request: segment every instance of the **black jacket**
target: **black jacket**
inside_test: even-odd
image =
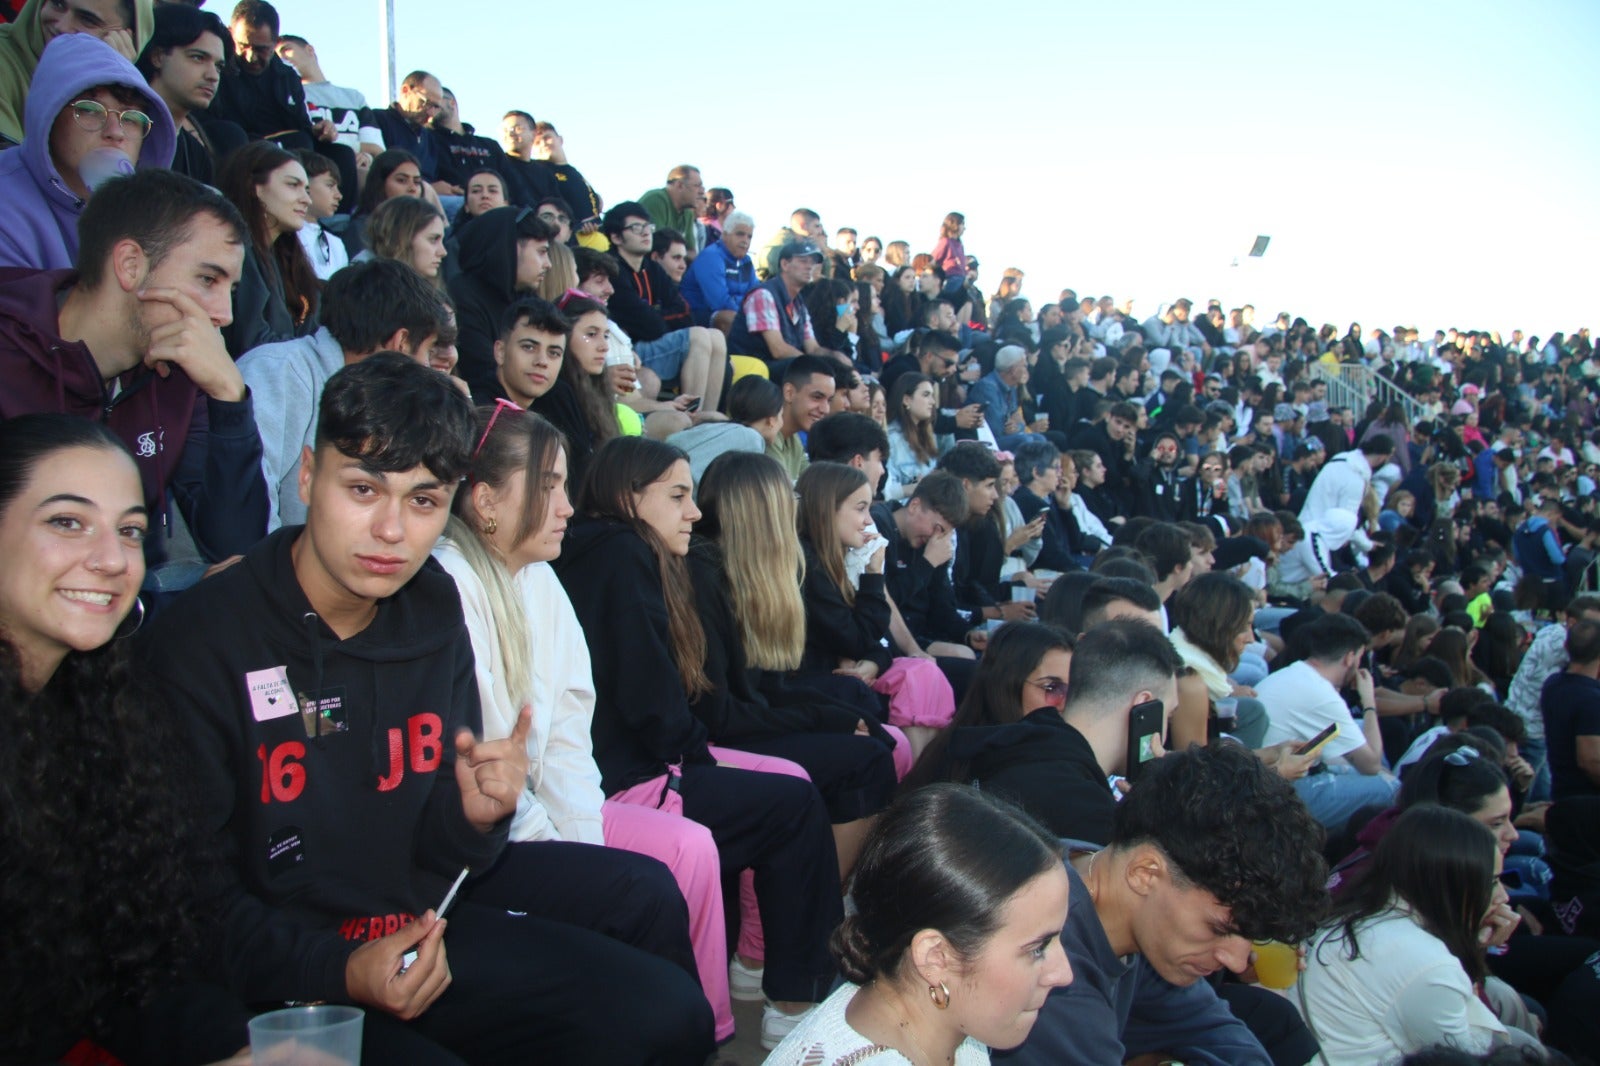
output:
[[[988,516],[983,516],[958,528],[956,535],[956,549],[952,564],[952,581],[955,598],[960,607],[970,610],[977,610],[1009,600],[1009,588],[1002,585],[1000,574],[1005,559],[1004,540],[996,523]]]
[[[394,931],[434,905],[463,866],[485,870],[506,843],[509,818],[482,834],[465,818],[454,772],[456,732],[482,729],[473,654],[454,583],[431,558],[400,592],[378,603],[375,618],[359,635],[342,640],[314,613],[294,573],[290,550],[304,527],[279,529],[250,551],[241,563],[193,587],[146,626],[141,641],[142,660],[180,721],[191,748],[203,831],[215,834],[224,862],[217,885],[219,947],[234,991],[245,1001],[346,1000],[345,961],[361,943]],[[318,700],[311,737],[301,709]]]
[[[956,728],[948,749],[952,765],[968,767],[961,779],[1017,802],[1058,836],[1100,845],[1109,844],[1116,805],[1106,777],[1086,739],[1053,708],[1044,707],[1027,714],[1021,721],[1004,725]]]
[[[806,645],[800,670],[831,673],[843,658],[873,661],[883,672],[890,664],[894,655],[884,642],[888,634],[891,615],[885,592],[885,575],[864,573],[853,604],[846,602],[839,588],[825,572],[814,549],[802,538],[806,566],[802,594],[806,611]]]
[[[602,215],[601,201],[580,171],[569,164],[560,164],[537,160],[525,165],[548,192],[541,193],[540,198],[556,194],[566,200],[572,212],[572,224],[575,231],[585,219]]]
[[[941,641],[963,644],[972,625],[958,608],[951,580],[951,567],[947,565],[935,568],[928,562],[922,550],[913,547],[901,534],[888,505],[880,504],[873,508],[874,519],[878,529],[890,542],[885,554],[884,569],[887,588],[907,626],[920,645]]]
[[[1161,467],[1147,456],[1134,464],[1133,476],[1138,502],[1135,514],[1151,517],[1164,522],[1175,522],[1181,520],[1180,511],[1181,480],[1177,473],[1177,467]]]
[[[637,272],[618,253],[612,252],[611,256],[619,271],[614,293],[607,306],[609,315],[635,344],[657,340],[669,332],[692,325],[692,316],[676,285],[659,265],[647,254]]]
[[[518,208],[505,206],[485,213],[464,226],[460,231],[460,274],[449,282],[449,293],[455,302],[458,327],[459,375],[468,383],[475,403],[492,402],[497,386],[493,347],[499,336],[502,317],[517,295],[516,283],[518,250],[515,219]]]
[[[466,189],[471,174],[482,168],[491,168],[503,176],[508,186],[513,180],[507,176],[509,168],[507,158],[499,144],[488,138],[434,127],[430,132],[439,150],[438,179]],[[508,187],[507,194],[508,202],[516,202]]]
[[[656,557],[647,543],[627,524],[618,520],[576,517],[567,530],[562,553],[552,564],[574,606],[590,651],[597,698],[591,733],[594,757],[602,775],[602,789],[609,795],[663,774],[668,765],[682,761],[710,763],[707,729],[691,711],[671,648],[667,607]]]
[[[594,435],[574,387],[563,376],[559,376],[551,388],[542,396],[534,400],[529,409],[544,417],[565,434],[569,484],[579,485],[595,450]]]
[[[706,727],[712,741],[737,747],[737,738],[781,736],[796,733],[853,733],[862,714],[817,694],[814,700],[785,701],[781,705],[769,702],[759,669],[747,664],[740,628],[728,596],[721,551],[717,543],[696,536],[687,561],[695,591],[696,605],[707,639],[706,672],[715,690],[694,702],[690,708]]]
[[[303,86],[298,73],[275,54],[260,73],[252,74],[239,65],[223,75],[216,95],[203,117],[205,121],[227,120],[238,124],[253,139],[265,139],[275,134],[297,132],[312,138],[313,130],[306,106]]]

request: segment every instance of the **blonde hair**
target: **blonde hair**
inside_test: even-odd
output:
[[[548,246],[550,267],[540,281],[538,293],[540,297],[555,304],[569,289],[576,289],[579,283],[574,256],[568,246],[552,240]]]
[[[448,520],[441,542],[458,550],[483,586],[496,639],[502,658],[502,679],[514,705],[518,707],[530,704],[534,695],[531,665],[532,630],[510,573],[491,552],[486,541],[459,516],[452,514]]]
[[[837,513],[846,500],[868,482],[864,473],[856,468],[833,462],[810,463],[794,487],[799,497],[797,525],[800,536],[807,541],[816,553],[823,571],[838,588],[847,603],[854,605],[855,592],[845,569],[843,546],[837,532]]]
[[[805,609],[800,590],[805,568],[796,528],[796,506],[787,475],[776,460],[762,453],[728,452],[714,460],[703,473],[696,498],[703,515],[698,529],[720,545],[723,577],[749,665],[765,670],[788,671],[799,667],[805,644]]]
[[[505,688],[518,708],[531,702],[534,696],[532,665],[533,632],[512,574],[487,540],[471,489],[479,482],[499,491],[518,470],[526,474],[521,513],[515,517],[517,545],[538,532],[545,516],[548,494],[544,474],[553,468],[566,440],[559,429],[537,414],[483,405],[474,411],[479,441],[464,485],[456,494],[443,538],[459,551],[484,588],[495,635],[502,657]]]

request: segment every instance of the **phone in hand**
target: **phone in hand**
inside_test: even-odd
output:
[[[1306,756],[1320,751],[1339,731],[1338,723],[1332,723],[1310,740],[1295,749],[1294,754],[1298,756]]]
[[[1156,758],[1155,743],[1164,731],[1165,719],[1163,703],[1158,700],[1150,700],[1135,705],[1130,709],[1124,776],[1130,782],[1136,781],[1145,764]]]
[[[698,411],[702,404],[702,398],[698,397],[693,397],[684,409],[688,413],[693,413]]]

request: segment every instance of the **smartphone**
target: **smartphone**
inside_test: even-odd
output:
[[[469,874],[469,868],[463,867],[441,902],[435,909],[436,918],[442,919],[452,904],[460,888]],[[418,956],[417,950],[409,950],[402,956],[402,965],[399,971],[403,976],[415,962]]]
[[[579,229],[592,225],[596,227],[600,226],[603,220],[603,216],[597,215],[583,219],[577,223]]]
[[[701,398],[695,396],[689,403],[685,409],[686,413],[692,413],[696,412],[700,409],[702,402]]]
[[[1298,756],[1303,756],[1315,753],[1325,746],[1339,731],[1339,723],[1332,723],[1311,739],[1296,749],[1294,753]]]
[[[1160,700],[1150,700],[1135,705],[1130,709],[1124,777],[1131,782],[1136,780],[1144,765],[1155,758],[1155,741],[1164,731],[1164,706]]]

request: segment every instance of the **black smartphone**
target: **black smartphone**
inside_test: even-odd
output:
[[[700,408],[702,403],[702,399],[698,397],[694,397],[689,403],[685,409],[689,413],[697,412]]]
[[[1304,756],[1319,750],[1331,740],[1339,731],[1339,723],[1332,723],[1307,742],[1295,749],[1295,755]]]
[[[1144,765],[1155,758],[1155,740],[1164,733],[1164,707],[1160,700],[1151,700],[1134,705],[1129,712],[1129,719],[1124,777],[1131,782],[1136,780]]]

